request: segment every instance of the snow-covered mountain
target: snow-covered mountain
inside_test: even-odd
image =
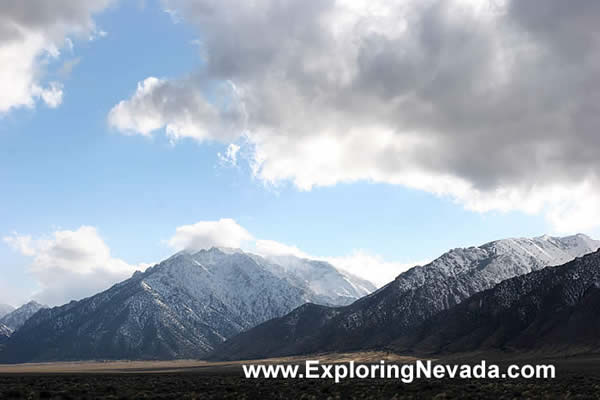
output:
[[[547,268],[504,281],[490,289],[474,295],[457,306],[436,315],[411,334],[392,345],[396,350],[424,353],[483,351],[493,349],[569,354],[582,353],[597,353],[600,349],[600,325],[597,320],[600,307],[600,252],[595,252],[561,266]]]
[[[18,330],[25,322],[39,310],[48,307],[35,301],[31,301],[27,303],[7,314],[0,319],[0,324],[2,324],[14,331]]]
[[[491,287],[506,279],[536,271],[550,265],[559,265],[600,248],[600,242],[580,234],[561,238],[545,236],[529,239],[503,239],[475,247],[452,249],[426,266],[417,266],[399,275],[396,279],[372,294],[366,296],[348,306],[339,308],[313,307],[304,306],[288,315],[261,325],[227,341],[215,351],[214,357],[232,359],[286,355],[326,351],[352,350],[382,346],[405,334],[432,316],[461,302],[474,294]],[[309,329],[301,324],[312,324],[320,329]]]
[[[14,307],[10,305],[4,304],[0,304],[0,318],[4,317],[4,316],[13,311],[14,311]]]
[[[0,323],[0,345],[4,344],[9,338],[12,334],[12,329],[11,329],[5,325]]]
[[[318,304],[346,305],[376,290],[376,287],[370,282],[343,271],[337,269],[328,262],[305,259],[290,255],[284,256],[271,256],[267,259],[273,263],[267,265],[273,273],[278,276],[291,282],[296,286],[301,287],[317,296],[319,299]]]
[[[307,302],[346,303],[353,292],[345,291],[343,297],[334,292],[328,294],[325,286],[318,286],[314,281],[300,282],[290,265],[285,267],[239,250],[213,248],[192,254],[181,252],[143,272],[137,272],[130,278],[97,295],[61,306],[39,312],[11,337],[0,356],[3,362],[16,362],[40,360],[109,359],[162,359],[192,357],[201,357],[227,338],[267,320],[278,317]],[[327,265],[319,265],[327,271],[326,277],[334,282],[348,278],[341,274],[339,279]],[[351,288],[365,284],[358,281],[349,284]],[[356,290],[355,299],[361,294]],[[298,260],[302,264],[311,262]]]

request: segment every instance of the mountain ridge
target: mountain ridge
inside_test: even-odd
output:
[[[244,359],[250,357],[271,357],[333,351],[352,351],[385,346],[436,314],[454,306],[478,292],[488,289],[506,279],[525,274],[551,265],[561,264],[575,257],[598,249],[600,243],[584,235],[579,234],[560,238],[543,236],[530,239],[522,238],[501,239],[475,247],[452,249],[425,266],[416,266],[401,274],[394,280],[376,291],[347,306],[328,311],[303,308],[268,323],[269,328],[278,334],[272,334],[262,324],[223,343],[210,356],[219,359]],[[322,328],[312,331],[296,325],[296,321],[311,321]],[[297,332],[307,332],[302,337]],[[308,313],[305,317],[297,314]]]
[[[32,300],[26,303],[0,318],[0,324],[2,324],[9,328],[12,331],[16,331],[32,316],[37,312],[42,309],[48,307]]]
[[[124,358],[145,359],[200,358],[225,339],[262,322],[285,314],[301,304],[312,301],[323,301],[326,297],[308,290],[307,286],[294,285],[294,277],[284,277],[275,273],[273,263],[257,256],[238,251],[228,251],[213,248],[194,253],[180,252],[142,272],[136,272],[129,278],[96,295],[37,313],[11,336],[0,356],[1,362],[19,362],[47,360],[110,359]]]
[[[392,343],[390,347],[396,351],[410,351],[420,353],[448,353],[492,350],[517,351],[542,351],[546,353],[569,353],[587,351],[595,352],[600,351],[600,323],[597,312],[600,307],[600,250],[559,266],[553,266],[506,280],[491,288],[476,294],[455,307],[440,313],[424,323],[415,333]]]

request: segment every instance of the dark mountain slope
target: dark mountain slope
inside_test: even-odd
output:
[[[41,309],[48,307],[34,301],[30,301],[7,314],[0,318],[0,324],[2,324],[14,331],[18,330],[28,319]]]
[[[229,354],[239,354],[242,359],[253,359],[264,358],[265,354],[283,354],[310,353],[316,347],[314,341],[314,333],[322,329],[330,319],[338,315],[338,309],[336,308],[307,303],[299,307],[283,317],[270,320],[236,336],[235,340],[229,341],[218,347],[210,358],[221,359],[222,352]]]
[[[455,307],[441,313],[425,323],[415,334],[397,341],[393,346],[398,351],[412,350],[418,352],[459,352],[494,349],[528,351],[561,352],[579,352],[583,350],[600,351],[600,251],[558,267],[551,267],[502,282],[493,288],[477,294]]]

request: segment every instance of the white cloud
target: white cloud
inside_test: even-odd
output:
[[[214,221],[201,221],[194,224],[177,227],[175,235],[168,240],[167,244],[175,250],[181,250],[196,251],[213,247],[243,248],[247,251],[266,257],[289,255],[309,259],[326,261],[340,269],[367,280],[379,286],[387,283],[395,278],[400,273],[420,263],[403,263],[386,261],[381,257],[370,253],[364,250],[357,250],[346,256],[331,257],[311,255],[295,246],[282,243],[274,240],[257,238],[232,219],[227,218]]]
[[[292,245],[288,245],[272,240],[255,240],[255,251],[260,255],[267,256],[274,256],[291,255],[302,258],[311,258],[309,255],[302,251],[296,246]]]
[[[45,102],[48,107],[52,108],[56,108],[62,103],[63,91],[63,85],[58,82],[50,82],[48,88],[42,88],[35,86],[32,89],[32,94],[41,98]]]
[[[65,44],[68,50],[72,53],[74,50],[74,45],[73,41],[69,38],[67,38],[69,37],[65,38]]]
[[[23,37],[21,41],[17,42],[0,43],[0,113],[5,112],[14,107],[32,107],[35,100],[43,90],[37,83],[35,78],[37,74],[37,65],[36,60],[42,54],[47,52],[46,44],[44,39],[41,35],[34,33],[23,33]]]
[[[57,231],[46,238],[33,239],[29,236],[14,234],[10,236],[4,237],[4,241],[14,249],[25,256],[33,258],[29,268],[40,289],[32,296],[41,302],[51,305],[56,305],[89,296],[106,289],[112,285],[129,277],[137,270],[146,268],[150,264],[131,265],[120,259],[112,257],[109,248],[100,236],[94,227],[83,226],[74,231],[66,230]]]
[[[339,269],[345,271],[374,283],[377,287],[381,287],[394,279],[401,273],[417,265],[425,265],[429,261],[422,261],[410,263],[405,263],[386,261],[380,256],[364,250],[354,250],[348,255],[335,257],[327,256],[317,256],[308,254],[294,245],[288,245],[272,240],[256,240],[253,249],[256,253],[265,257],[275,256],[290,255],[302,258],[325,261]]]
[[[111,125],[128,134],[140,134],[144,136],[149,136],[154,131],[163,127],[165,124],[160,113],[150,110],[146,113],[144,109],[150,107],[151,105],[146,106],[144,103],[155,88],[163,84],[163,81],[154,77],[149,77],[142,82],[138,83],[137,90],[131,99],[127,101],[122,101],[114,107],[109,114],[109,121]]]
[[[18,107],[33,107],[37,100],[42,100],[48,107],[55,108],[61,104],[63,95],[62,84],[58,82],[44,83],[45,68],[49,62],[59,58],[61,48],[65,47],[71,51],[73,50],[73,40],[68,36],[79,37],[91,32],[97,32],[91,15],[106,8],[113,0],[62,0],[58,2],[48,2],[44,0],[3,0],[0,4],[0,73],[0,115]]]
[[[218,153],[217,155],[222,164],[228,165],[235,166],[237,165],[237,159],[238,153],[241,147],[240,146],[233,143],[228,146],[225,154]]]
[[[104,38],[104,37],[108,36],[108,32],[105,31],[100,29],[101,30],[96,30],[92,31],[89,37],[89,41],[94,41],[100,38]]]
[[[27,256],[31,257],[35,256],[36,252],[31,236],[19,235],[17,233],[13,233],[13,235],[4,237],[3,240],[10,246],[15,250]]]
[[[226,83],[213,90],[217,90],[215,102],[222,97],[222,102],[218,104],[206,100],[204,94],[195,87],[188,87],[185,82],[179,84],[154,77],[150,77],[138,84],[136,91],[130,99],[121,101],[110,110],[108,120],[110,126],[126,134],[150,136],[157,130],[164,128],[168,137],[173,142],[186,137],[201,141],[226,138],[233,139],[240,135],[243,124],[243,113],[236,101],[235,88],[232,83]]]
[[[197,251],[203,249],[208,249],[212,247],[221,247],[240,248],[248,241],[253,239],[251,234],[234,220],[226,218],[215,221],[201,221],[191,225],[177,226],[175,235],[167,241],[168,245],[175,250]]]
[[[38,238],[14,233],[3,238],[4,242],[16,251],[32,259],[27,269],[39,287],[30,297],[49,305],[57,305],[90,296],[108,288],[112,285],[128,278],[137,270],[144,270],[152,264],[144,263],[133,265],[112,256],[110,249],[94,227],[82,226],[76,230],[59,230],[46,237]],[[271,256],[292,255],[303,258],[326,261],[340,269],[372,282],[380,286],[390,281],[400,273],[419,263],[409,264],[386,261],[381,257],[362,250],[355,251],[346,256],[336,257],[315,256],[300,250],[297,246],[284,244],[273,240],[257,239],[234,220],[225,218],[215,221],[201,221],[194,224],[177,227],[174,235],[166,243],[175,250],[196,251],[213,247],[243,248],[251,252],[267,257]],[[29,296],[20,292],[19,300],[26,300]]]
[[[600,58],[600,40],[595,33],[600,7],[595,1],[567,5],[564,1],[411,0],[402,2],[341,0],[332,2],[277,1],[265,0],[243,3],[232,0],[163,0],[164,7],[198,29],[204,61],[202,69],[179,79],[163,80],[115,106],[110,124],[123,132],[144,134],[163,129],[171,139],[217,140],[229,144],[244,138],[254,175],[268,184],[292,181],[300,190],[362,180],[401,185],[448,197],[474,211],[519,211],[544,215],[557,231],[580,230],[600,224],[600,219],[582,217],[580,209],[592,216],[600,215],[600,164],[597,157],[598,95],[600,91],[595,66]],[[209,90],[211,84],[226,87],[220,104]],[[584,185],[587,196],[576,196]],[[560,30],[552,22],[561,19]]]
[[[384,260],[381,256],[372,254],[363,250],[355,250],[350,255],[338,257],[322,257],[321,259],[328,262],[333,265],[354,275],[372,281],[378,288],[392,281],[400,274],[417,265],[426,265],[429,261],[417,261],[408,263],[394,262]]]

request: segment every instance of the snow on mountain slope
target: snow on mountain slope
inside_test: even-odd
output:
[[[351,303],[357,299],[372,292],[377,289],[372,283],[337,269],[332,265],[326,262],[306,259],[290,255],[284,256],[269,256],[267,259],[273,263],[266,266],[276,275],[291,281],[297,286],[302,287],[315,294],[320,299],[316,303],[335,305],[346,305]]]
[[[2,324],[0,324],[0,349],[1,351],[5,344],[9,339],[12,334],[12,330],[6,326]]]
[[[268,323],[275,335],[269,335],[262,325],[227,341],[215,351],[214,357],[228,359],[244,358],[249,355],[265,357],[316,352],[356,350],[381,346],[405,334],[432,316],[461,302],[476,293],[494,286],[503,280],[541,269],[549,265],[558,265],[598,249],[600,243],[582,234],[561,238],[545,236],[531,239],[503,239],[475,247],[453,249],[427,265],[415,267],[403,273],[387,285],[348,306],[336,309],[335,313],[322,311],[310,318],[282,318]],[[290,324],[296,320],[321,326],[320,330],[312,330]],[[314,321],[320,314],[328,321]],[[289,335],[280,335],[281,331],[289,332]],[[293,337],[294,343],[289,343],[288,337]],[[299,336],[294,332],[305,332]]]
[[[476,247],[454,249],[446,253],[426,266],[417,266],[400,275],[392,282],[379,291],[356,302],[344,319],[343,324],[353,330],[362,331],[371,327],[386,327],[373,337],[356,337],[359,343],[377,343],[399,335],[440,311],[452,307],[474,294],[491,287],[506,279],[536,271],[550,265],[560,265],[577,257],[598,250],[600,243],[580,234],[561,238],[545,236],[531,239],[522,238],[498,240]]]
[[[546,236],[537,237],[532,239],[522,238],[511,238],[490,242],[478,247],[460,248],[454,249],[444,254],[429,264],[422,267],[418,266],[400,275],[391,283],[401,289],[424,285],[428,279],[449,279],[456,285],[455,290],[460,292],[455,300],[448,298],[449,302],[454,303],[460,298],[488,288],[508,278],[520,275],[549,266],[564,264],[572,259],[597,250],[600,246],[600,242],[581,234],[561,238]]]
[[[600,307],[600,252],[595,252],[560,266],[547,268],[503,281],[490,289],[474,295],[457,306],[436,315],[411,334],[391,345],[399,351],[436,352],[460,352],[496,349],[568,354],[581,353],[597,353],[600,348],[600,326],[598,319],[598,311]]]
[[[334,305],[346,305],[376,290],[376,286],[372,283],[340,269],[325,261],[307,259],[291,255],[279,255],[261,256],[239,249],[218,247],[218,250],[226,254],[241,253],[253,258],[256,262],[277,276],[290,282],[295,286],[300,287],[311,293],[316,303]]]
[[[281,315],[294,306],[315,299],[313,294],[291,285],[286,281],[274,275],[254,258],[242,252],[226,253],[219,249],[201,250],[192,256],[184,254],[176,257],[176,263],[172,263],[168,269],[161,269],[148,275],[143,281],[153,293],[165,298],[171,295],[173,287],[186,292],[199,304],[204,312],[209,314],[222,311],[227,311],[227,323],[232,325],[231,329],[237,331],[253,326],[276,315]]]
[[[0,343],[2,343],[8,339],[11,335],[13,331],[8,327],[5,325],[0,323]]]
[[[0,318],[0,324],[4,324],[13,331],[17,330],[33,315],[39,310],[48,307],[33,301],[27,303],[7,314],[4,317]]]
[[[325,296],[313,292],[308,284],[299,284],[295,275],[280,273],[284,268],[257,256],[247,254],[240,250],[215,248],[191,254],[180,252],[159,264],[141,272],[101,293],[85,299],[38,313],[10,338],[0,357],[2,362],[20,362],[38,360],[114,359],[165,359],[203,356],[227,338],[272,318],[278,317],[307,302],[322,302]],[[329,300],[342,298],[330,295]],[[328,277],[334,273],[328,269]]]

